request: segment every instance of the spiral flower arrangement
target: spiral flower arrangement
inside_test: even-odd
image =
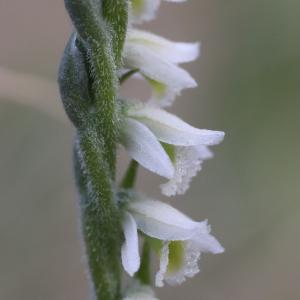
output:
[[[213,156],[209,147],[220,143],[224,136],[224,132],[195,128],[166,110],[183,89],[197,87],[196,81],[180,65],[195,60],[199,52],[199,43],[178,43],[136,28],[138,24],[153,19],[161,0],[65,0],[65,5],[74,26],[74,31],[66,46],[59,70],[59,82],[61,97],[66,113],[77,130],[74,145],[74,168],[80,200],[80,219],[91,288],[91,299],[112,300],[156,299],[152,288],[151,253],[158,257],[159,263],[154,282],[158,288],[166,284],[177,285],[199,272],[199,257],[203,252],[222,253],[224,249],[213,235],[207,221],[196,222],[171,206],[144,194],[135,188],[137,169],[141,166],[165,178],[166,182],[161,185],[161,193],[167,196],[182,195],[188,189],[191,179],[201,170],[203,162]],[[137,103],[121,96],[119,90],[121,83],[133,76],[148,83],[152,91],[149,101]],[[121,183],[116,182],[116,169],[117,149],[119,144],[125,148],[132,160]],[[127,288],[123,288],[121,280],[123,270],[133,278]],[[167,0],[171,2],[184,2],[184,0]]]

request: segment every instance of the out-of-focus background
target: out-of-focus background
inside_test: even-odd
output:
[[[163,4],[156,20],[144,27],[175,40],[203,42],[201,60],[186,66],[199,83],[199,89],[185,91],[171,110],[197,127],[223,130],[228,134],[223,144],[215,148],[215,158],[204,165],[204,169],[194,181],[188,194],[171,202],[197,220],[208,219],[215,233],[226,249],[226,253],[218,256],[204,255],[201,262],[202,273],[180,287],[158,290],[159,299],[236,300],[295,300],[300,298],[300,233],[300,156],[299,132],[300,128],[300,1],[280,0],[191,0],[184,4]],[[55,81],[60,57],[72,28],[61,0],[0,0],[0,142],[0,300],[87,300],[87,283],[84,270],[77,217],[76,195],[72,173],[71,151],[74,131],[65,116],[61,106]],[[161,182],[159,178],[142,170],[138,185],[158,196],[157,183]],[[139,89],[137,81],[126,87]]]

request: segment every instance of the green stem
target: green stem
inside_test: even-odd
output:
[[[127,29],[128,15],[128,0],[102,0],[102,13],[106,22],[110,25],[112,29],[113,37],[112,43],[115,56],[115,61],[118,68],[121,64],[122,52],[125,41]]]
[[[105,156],[111,172],[110,176],[114,179],[115,173],[116,151],[116,140],[118,129],[118,122],[119,118],[116,114],[116,90],[118,86],[118,80],[116,72],[116,68],[120,65],[122,51],[126,35],[128,14],[128,0],[65,0],[65,4],[75,27],[85,46],[88,59],[90,66],[89,70],[91,77],[94,105],[94,109],[90,112],[95,118],[98,117],[98,132],[102,137],[104,141],[103,145]]]
[[[122,188],[127,189],[133,188],[136,180],[138,168],[139,165],[138,164],[135,160],[132,160],[130,163],[128,168],[120,185]]]
[[[85,243],[86,253],[91,277],[94,288],[96,299],[114,300],[119,299],[120,289],[120,266],[121,230],[119,211],[113,201],[112,188],[112,184],[110,178],[107,173],[107,168],[103,154],[101,151],[103,142],[98,137],[96,130],[90,128],[87,130],[79,132],[75,148],[75,172],[78,186],[81,197],[81,201],[80,205],[81,213],[82,232]]]
[[[151,265],[150,263],[151,259],[150,254],[151,256],[151,250],[149,242],[148,243],[147,239],[144,239],[143,251],[142,252],[141,265],[139,270],[135,275],[136,278],[143,284],[147,285],[151,285]]]

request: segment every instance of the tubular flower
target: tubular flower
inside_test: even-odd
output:
[[[188,72],[177,65],[181,63],[191,62],[197,58],[199,54],[199,43],[179,43],[173,42],[161,37],[148,32],[133,29],[128,32],[124,50],[124,65],[125,69],[138,69],[140,74],[150,85],[152,89],[152,95],[149,101],[154,105],[165,106],[171,105],[176,96],[180,95],[181,91],[188,88],[193,88],[198,85]]]
[[[210,229],[206,221],[202,222],[196,222],[174,208],[160,201],[149,199],[139,194],[127,204],[127,211],[124,216],[123,231],[124,229],[125,241],[122,250],[122,260],[124,268],[129,275],[133,275],[139,268],[140,260],[138,249],[137,229],[141,231],[148,237],[159,240],[161,245],[158,252],[160,259],[160,269],[156,276],[156,286],[163,286],[163,280],[172,285],[182,283],[186,277],[191,277],[199,272],[198,263],[201,252],[222,253],[224,250],[220,244],[210,233]]]
[[[123,131],[123,137],[122,141],[131,156],[143,166],[151,171],[169,179],[169,181],[161,186],[162,193],[168,196],[178,194],[183,194],[188,188],[191,180],[201,168],[202,161],[213,157],[208,147],[220,143],[223,139],[225,133],[218,131],[206,130],[193,127],[174,115],[162,109],[156,108],[149,105],[138,104],[129,106],[127,110],[127,117]]]

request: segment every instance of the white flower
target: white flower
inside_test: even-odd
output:
[[[210,253],[216,254],[223,253],[224,249],[214,237],[210,233],[210,227],[205,221],[200,223],[195,234],[191,239],[184,241],[172,241],[163,243],[160,253],[160,268],[156,275],[156,286],[161,287],[164,285],[164,281],[171,285],[178,285],[184,282],[187,278],[191,278],[194,276],[200,271],[198,263],[200,259],[201,253],[212,252]]]
[[[180,63],[191,62],[197,58],[199,54],[199,43],[179,43],[173,42],[148,32],[137,30],[129,30],[126,41],[124,51],[124,67],[127,69],[138,69],[140,74],[146,79],[152,88],[152,96],[149,101],[154,105],[165,106],[171,105],[176,96],[180,94],[183,89],[196,87],[198,85],[188,72],[177,65]]]
[[[206,221],[202,222],[196,222],[191,219],[174,208],[162,202],[145,198],[144,196],[136,195],[136,198],[129,202],[125,216],[125,226],[124,230],[125,240],[122,250],[122,259],[125,270],[131,275],[135,273],[138,269],[140,259],[138,251],[138,243],[136,238],[138,229],[148,236],[161,241],[163,246],[160,252],[160,269],[156,276],[156,286],[163,286],[163,280],[171,284],[178,284],[184,281],[186,277],[192,277],[199,271],[198,264],[201,252],[222,253],[224,250],[217,240],[210,234],[210,229]]]
[[[135,281],[127,291],[126,294],[125,298],[122,299],[125,300],[157,300],[159,299],[155,297],[154,292],[151,288],[151,287],[144,285],[141,284],[137,281]]]
[[[131,0],[130,19],[131,21],[136,23],[140,23],[144,21],[149,21],[155,18],[155,14],[159,6],[161,1],[159,0]],[[183,2],[187,0],[166,0],[164,1],[173,2]]]
[[[225,133],[217,131],[198,129],[186,123],[179,118],[161,109],[146,105],[130,105],[127,111],[128,118],[127,119],[122,141],[124,146],[128,149],[130,155],[143,166],[151,171],[169,179],[170,181],[160,186],[164,195],[171,196],[177,194],[183,194],[188,188],[191,180],[201,168],[202,162],[207,159],[211,158],[212,154],[208,147],[220,143],[223,139]]]

